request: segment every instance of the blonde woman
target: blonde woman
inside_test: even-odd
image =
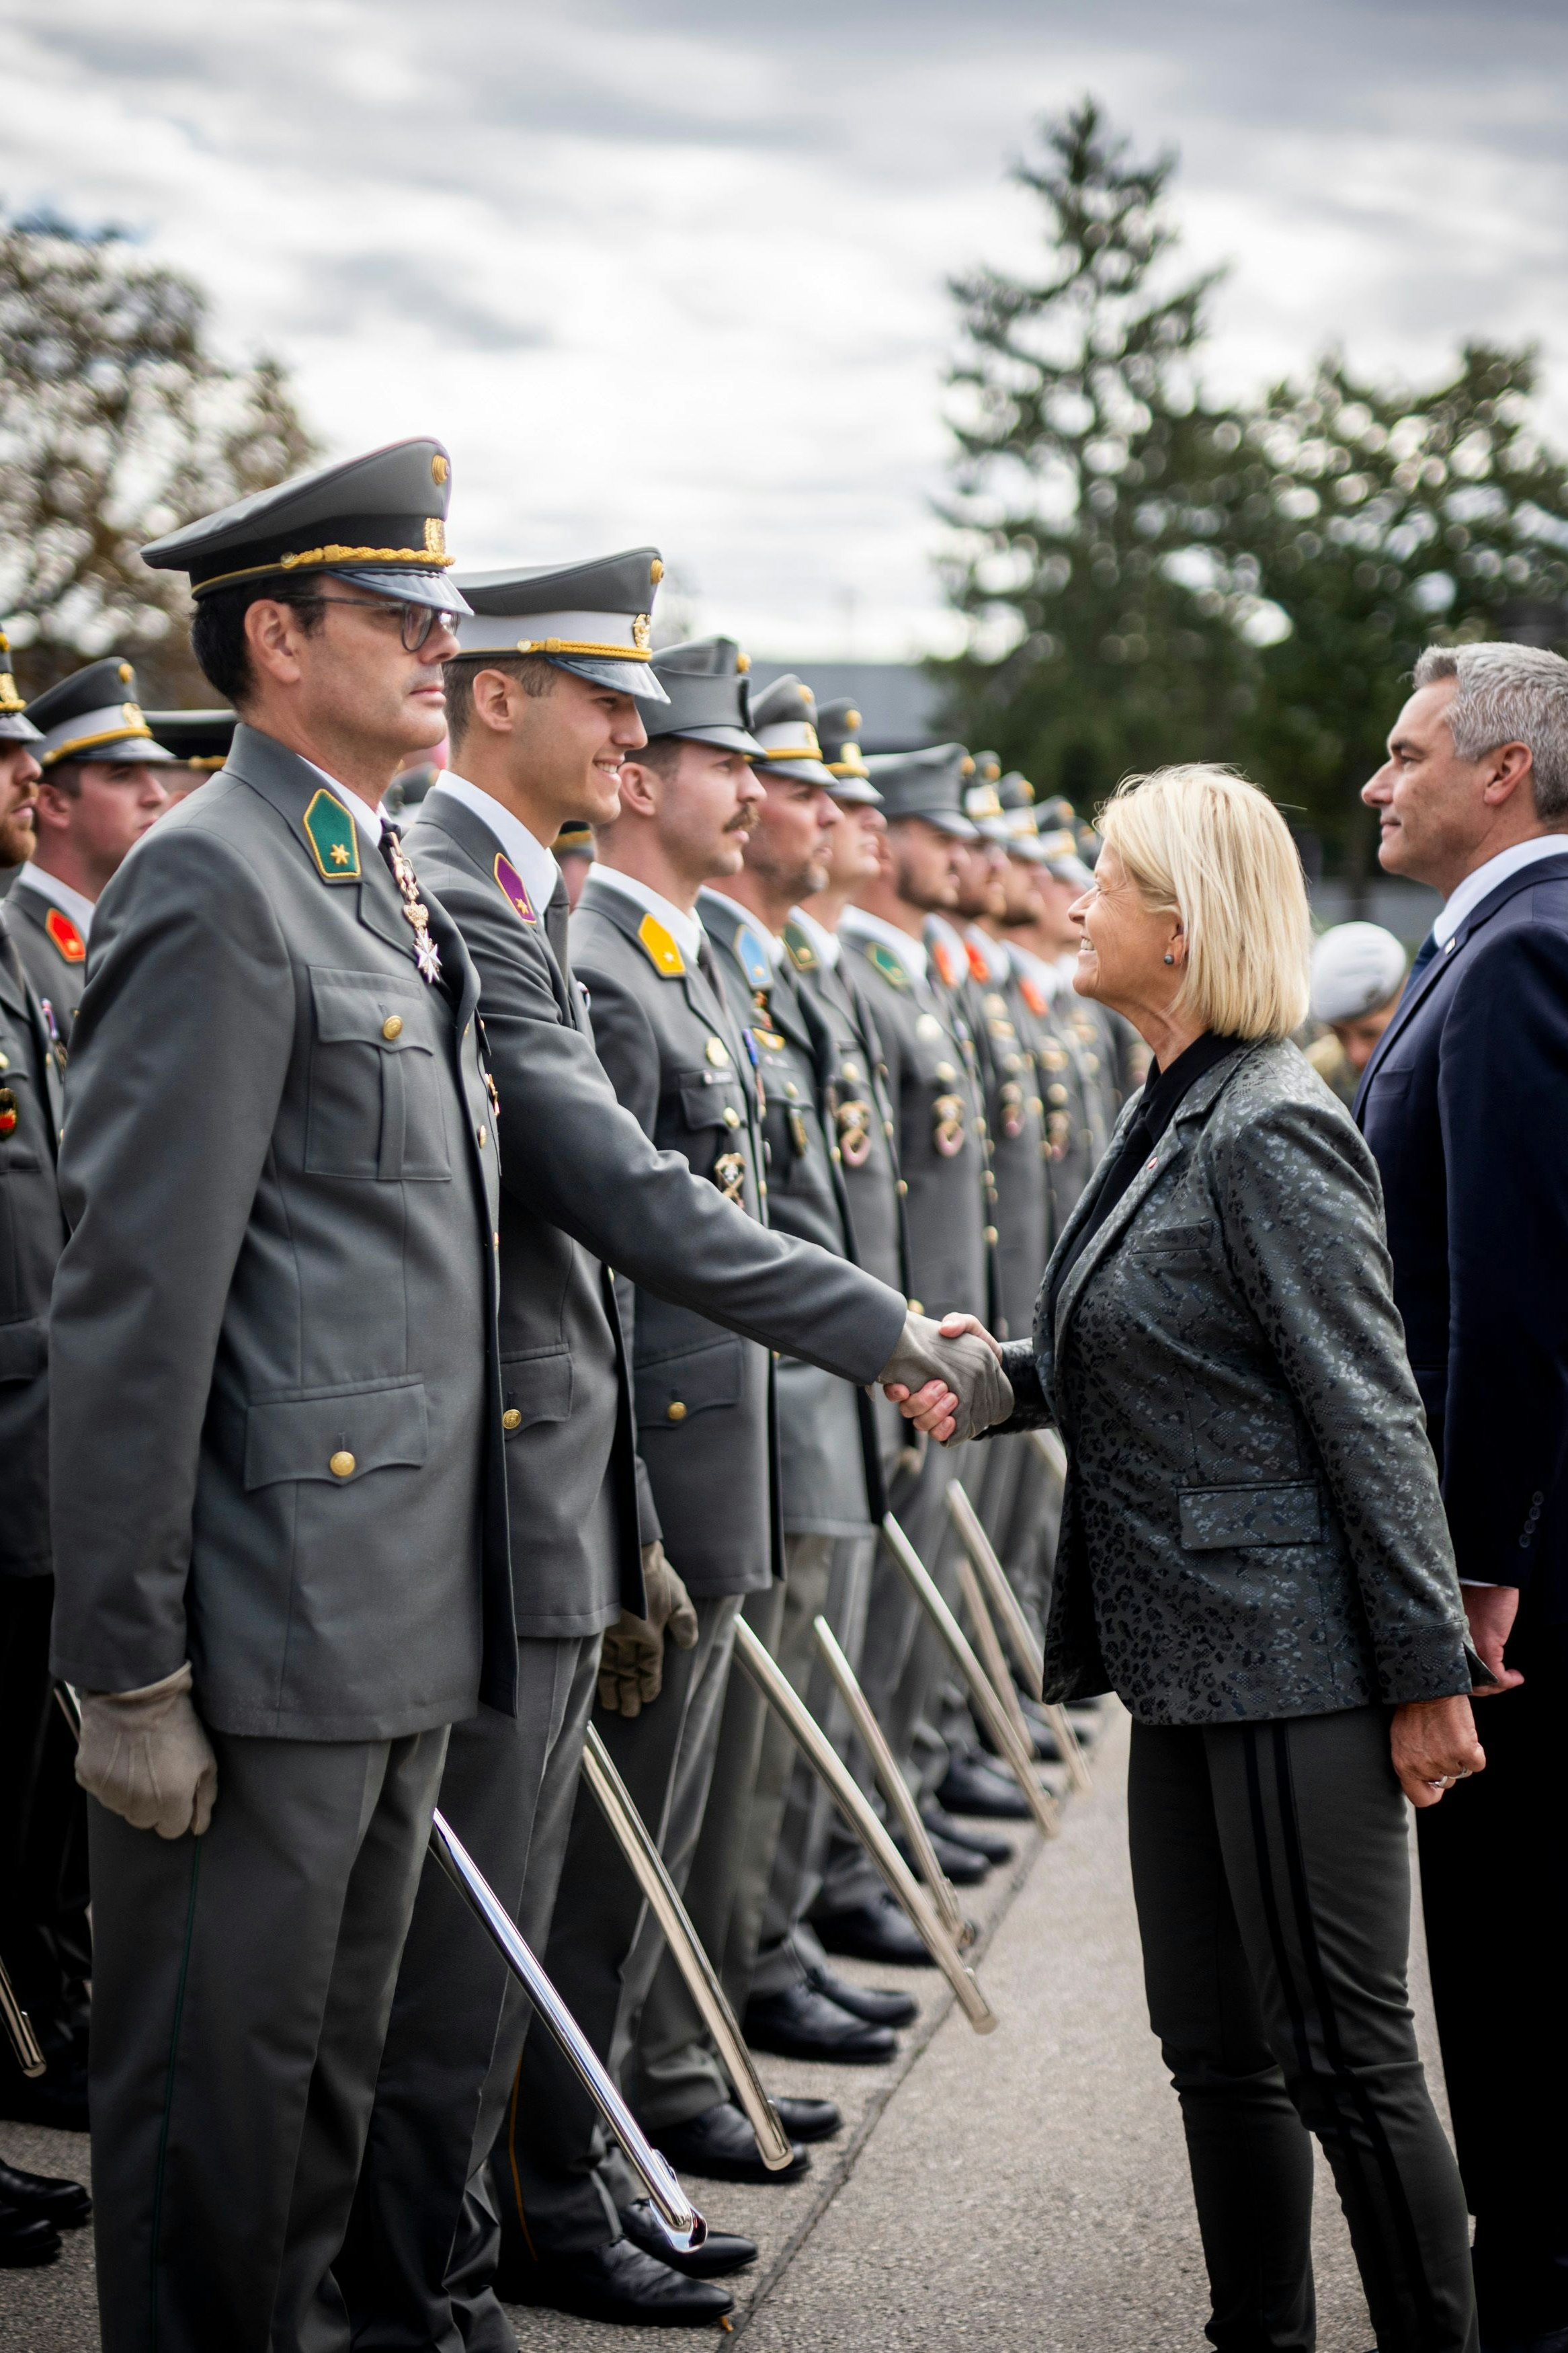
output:
[[[1065,1700],[1116,1689],[1133,1715],[1130,1839],[1151,2015],[1181,2103],[1213,2299],[1209,2339],[1226,2353],[1311,2347],[1311,2134],[1323,2144],[1347,2217],[1382,2353],[1475,2353],[1466,2200],[1424,2080],[1405,1992],[1410,1916],[1405,1795],[1420,1807],[1485,1762],[1471,1723],[1465,1622],[1432,1455],[1394,1305],[1375,1166],[1351,1118],[1288,1039],[1306,1014],[1310,927],[1301,871],[1285,823],[1262,792],[1226,769],[1192,765],[1128,781],[1102,813],[1103,849],[1091,888],[1078,901],[1078,991],[1127,1016],[1155,1059],[1057,1246],[1041,1291],[1034,1339],[1002,1350],[1016,1404],[1008,1428],[1058,1425],[1071,1461],[1047,1637],[1048,1696]]]

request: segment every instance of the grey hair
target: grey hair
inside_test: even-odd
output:
[[[1553,825],[1568,818],[1568,660],[1546,649],[1511,643],[1483,642],[1426,649],[1414,670],[1416,689],[1454,679],[1458,689],[1447,713],[1454,749],[1461,759],[1473,762],[1507,743],[1521,742],[1532,754],[1534,807],[1542,822]]]

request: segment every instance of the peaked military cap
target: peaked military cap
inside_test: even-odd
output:
[[[973,762],[963,744],[950,744],[913,751],[872,755],[867,764],[869,776],[880,791],[889,819],[918,817],[955,838],[970,841],[977,838],[977,828],[963,811],[963,795],[973,777]]]
[[[1002,825],[1006,848],[1011,855],[1028,863],[1043,864],[1047,856],[1041,843],[1033,785],[1017,770],[1005,776],[995,788],[1002,813]]]
[[[133,666],[122,658],[110,656],[100,659],[44,691],[27,706],[27,716],[44,737],[37,755],[45,770],[69,761],[170,762],[174,755],[153,738],[153,732],[138,702]]]
[[[751,729],[750,659],[734,640],[722,636],[680,643],[660,650],[654,659],[654,674],[668,697],[667,706],[648,714],[644,721],[650,737],[681,737],[709,743],[754,758],[763,750]]]
[[[588,562],[460,574],[458,582],[468,602],[458,633],[463,656],[538,654],[564,670],[647,702],[662,704],[668,698],[652,669],[650,609],[664,569],[657,549],[641,547]]]
[[[834,779],[833,797],[841,803],[881,807],[883,797],[871,782],[858,739],[863,718],[851,698],[841,698],[817,707],[816,728],[823,758]]]
[[[592,825],[585,819],[569,819],[561,826],[551,846],[552,851],[558,858],[564,855],[578,855],[592,860],[596,859],[596,842]]]
[[[175,759],[190,767],[214,771],[226,765],[238,716],[231,708],[151,712],[144,715],[155,737]]]
[[[973,755],[973,777],[965,787],[963,806],[966,814],[984,838],[1004,847],[1007,839],[1006,822],[998,787],[1002,773],[1000,759],[994,752],[982,751]]]
[[[450,497],[450,459],[438,441],[416,438],[300,475],[174,532],[142,549],[142,560],[153,568],[185,572],[197,598],[221,588],[280,577],[331,574],[376,593],[439,609],[466,613],[468,608],[446,575],[452,561],[445,548],[445,522]]]
[[[25,700],[19,693],[9,668],[9,643],[4,633],[0,631],[0,741],[37,741],[41,732],[27,716]]]
[[[763,749],[756,765],[833,790],[837,780],[823,760],[816,725],[817,712],[813,691],[795,676],[785,673],[752,698],[752,724]]]

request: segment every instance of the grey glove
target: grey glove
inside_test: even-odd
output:
[[[657,1699],[662,1688],[665,1634],[684,1651],[694,1647],[699,1638],[699,1620],[682,1581],[667,1560],[661,1542],[657,1540],[641,1547],[647,1614],[641,1618],[626,1611],[604,1637],[598,1679],[599,1704],[631,1720],[638,1715],[643,1705]]]
[[[188,1662],[157,1683],[124,1694],[81,1694],[81,1730],[75,1768],[77,1783],[137,1829],[154,1829],[160,1836],[172,1841],[190,1831],[200,1837],[209,1825],[217,1786],[216,1758],[191,1699],[192,1672]]]
[[[968,1332],[943,1337],[939,1321],[911,1312],[908,1316],[893,1356],[877,1377],[879,1385],[903,1384],[912,1394],[931,1379],[941,1379],[960,1401],[952,1442],[967,1439],[1010,1417],[1014,1406],[1013,1391],[992,1343]]]

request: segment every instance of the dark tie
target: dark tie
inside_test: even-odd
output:
[[[1437,941],[1432,933],[1428,933],[1414,958],[1406,986],[1413,986],[1439,952]]]
[[[558,880],[545,909],[543,919],[545,934],[564,980],[570,985],[571,977],[568,947],[570,904],[563,881]]]

